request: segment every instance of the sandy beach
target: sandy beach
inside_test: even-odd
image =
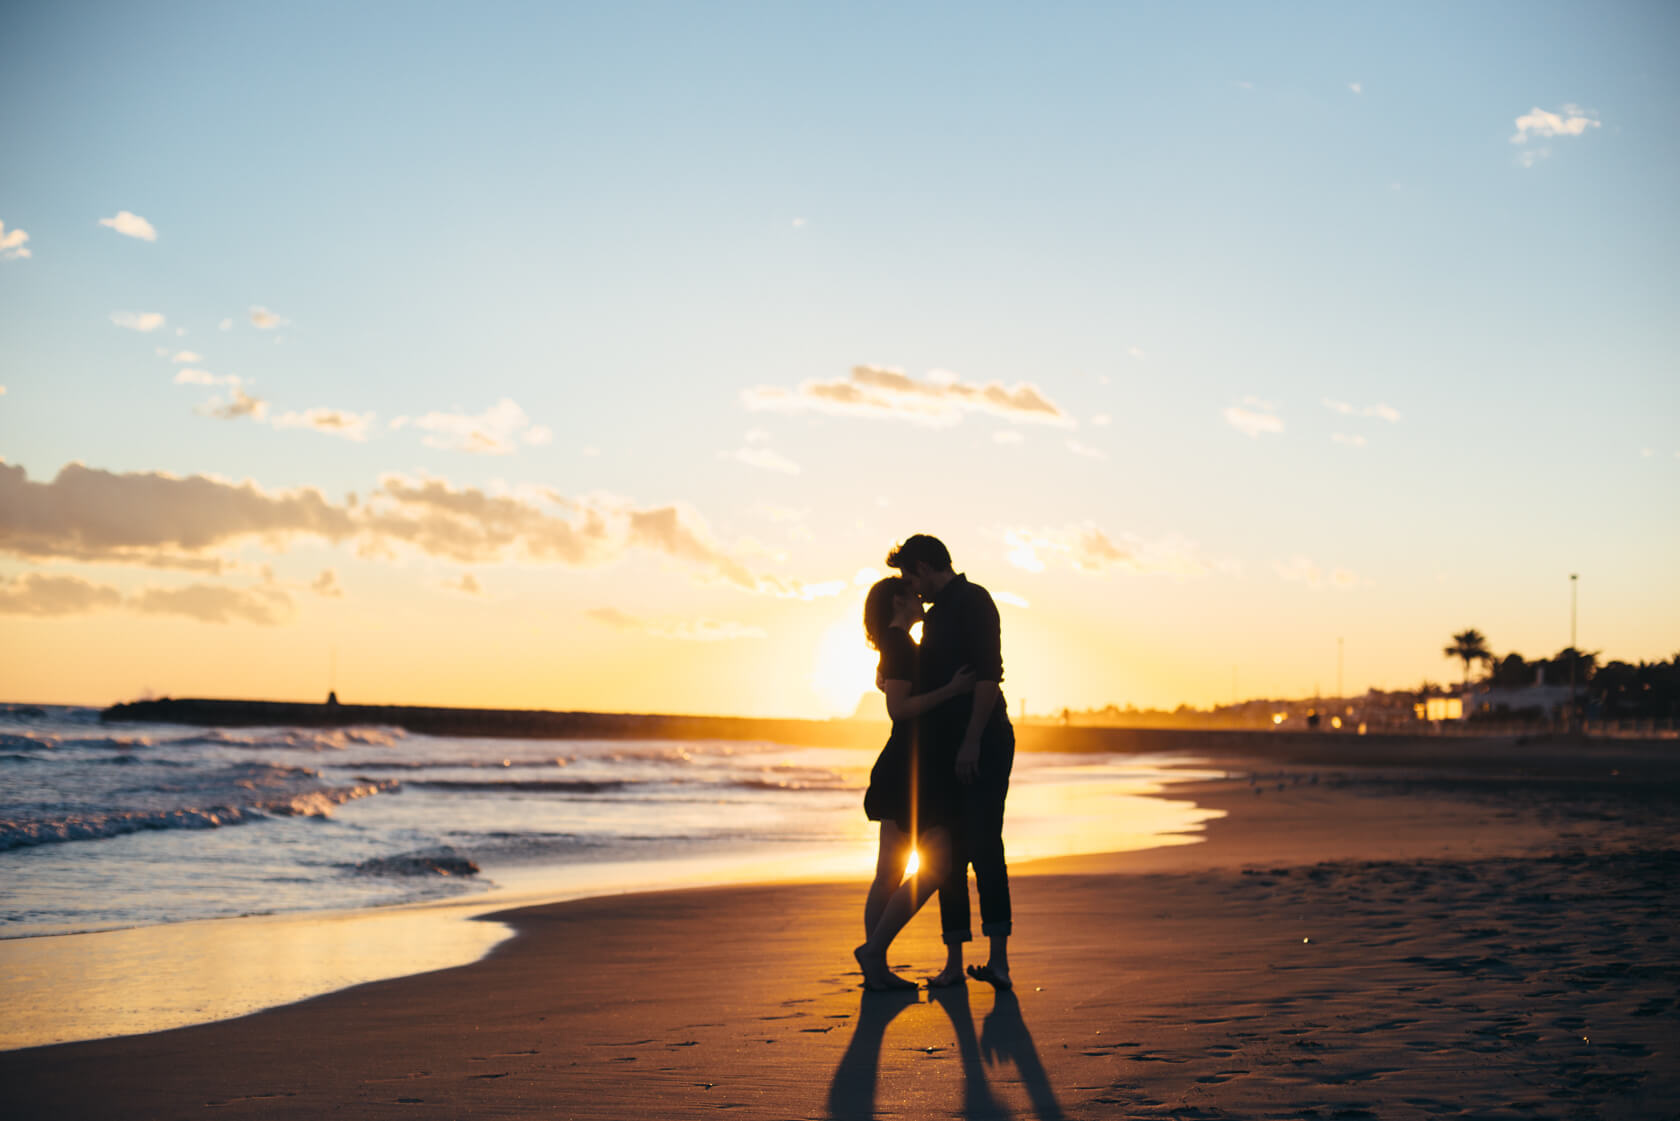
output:
[[[519,933],[473,965],[362,986],[240,1019],[161,1033],[0,1053],[8,1117],[836,1117],[1672,1118],[1680,1115],[1680,943],[1674,928],[1680,868],[1673,827],[1680,790],[1680,750],[1668,745],[1335,738],[1216,760],[1232,777],[1174,790],[1225,812],[1200,844],[1018,866],[1012,995],[982,985],[899,997],[861,993],[848,949],[861,937],[861,884],[784,884],[629,895],[534,907],[496,916]],[[924,976],[942,959],[931,908],[895,945],[894,966]]]

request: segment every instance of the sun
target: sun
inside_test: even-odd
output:
[[[855,712],[861,697],[874,690],[878,654],[868,646],[859,620],[848,617],[833,624],[824,632],[817,645],[811,680],[815,693],[832,715],[848,716]]]

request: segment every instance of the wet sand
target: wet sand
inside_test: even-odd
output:
[[[861,884],[736,887],[584,900],[501,914],[520,933],[474,965],[362,986],[241,1019],[176,1031],[0,1053],[7,1117],[911,1117],[1377,1117],[1666,1118],[1680,1115],[1680,852],[1675,840],[1680,754],[1678,746],[1363,742],[1357,766],[1333,743],[1220,760],[1240,776],[1173,791],[1226,811],[1203,844],[1021,865],[1015,882],[1014,995],[977,985],[905,998],[861,993],[848,950],[861,936]],[[892,959],[914,975],[933,971],[942,957],[931,908],[900,939]]]

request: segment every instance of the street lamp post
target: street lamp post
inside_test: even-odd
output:
[[[1577,718],[1577,667],[1579,660],[1579,652],[1577,646],[1577,597],[1578,573],[1570,573],[1571,595],[1570,689],[1571,693],[1570,715],[1572,726]]]

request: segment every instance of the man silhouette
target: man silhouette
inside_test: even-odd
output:
[[[955,783],[952,863],[939,893],[943,936],[948,956],[944,970],[928,982],[935,988],[964,981],[963,944],[972,939],[966,869],[972,864],[980,900],[982,931],[990,940],[990,958],[984,967],[969,967],[966,974],[1006,991],[1012,988],[1006,951],[1013,920],[1001,826],[1016,742],[1000,687],[1003,675],[999,613],[988,591],[953,570],[948,548],[935,537],[917,533],[891,551],[885,563],[901,572],[929,607],[923,625],[915,691],[921,692],[967,665],[977,677],[971,694],[950,699],[921,717],[920,734],[930,760],[950,761],[947,773],[927,778]]]

